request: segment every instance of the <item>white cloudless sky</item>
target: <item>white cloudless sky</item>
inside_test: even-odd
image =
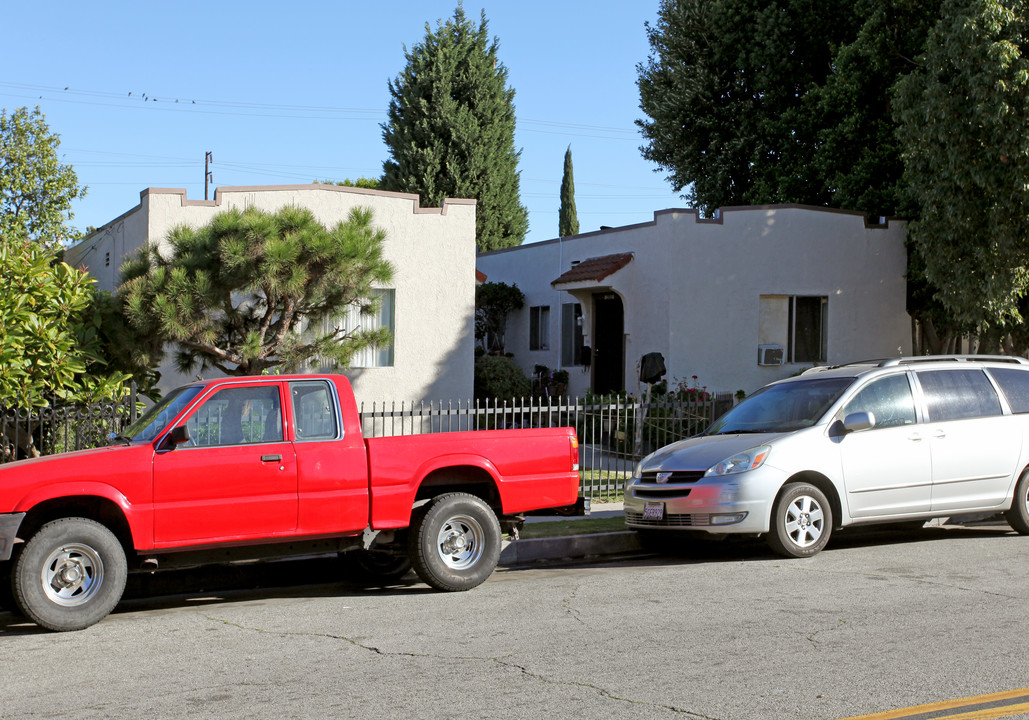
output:
[[[88,194],[74,205],[75,227],[100,226],[137,205],[140,191],[148,187],[186,188],[189,199],[204,199],[204,153],[213,153],[211,198],[216,186],[292,184],[380,176],[387,152],[380,133],[390,98],[387,85],[405,66],[404,50],[423,40],[426,26],[453,16],[457,1],[209,1],[76,3],[56,0],[44,3],[4,2],[4,59],[0,73],[0,107],[40,106],[52,131],[60,134],[62,161],[73,165]],[[657,167],[640,155],[642,140],[634,123],[640,117],[636,66],[650,54],[644,24],[655,20],[658,0],[482,0],[463,3],[466,14],[477,23],[483,9],[516,93],[516,147],[520,149],[521,199],[529,211],[528,243],[556,237],[564,151],[571,145],[580,231],[650,221],[655,210],[685,205]]]

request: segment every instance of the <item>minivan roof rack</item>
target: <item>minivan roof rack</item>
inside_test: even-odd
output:
[[[925,356],[915,356],[891,358],[883,360],[878,363],[878,367],[886,367],[924,362],[973,361],[982,361],[1029,365],[1029,359],[1020,356],[1000,355],[929,355]]]

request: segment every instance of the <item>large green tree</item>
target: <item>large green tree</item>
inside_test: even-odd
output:
[[[938,18],[941,0],[858,0],[854,5],[854,12],[860,25],[853,41],[840,47],[833,61],[833,71],[815,91],[821,121],[817,133],[818,143],[814,159],[817,174],[827,185],[830,206],[862,211],[872,218],[899,215],[910,217],[917,214],[917,206],[903,190],[903,170],[902,151],[892,107],[895,86],[900,79],[917,67],[916,59],[923,51],[928,33]]]
[[[896,104],[908,186],[920,207],[920,216],[911,223],[910,236],[924,259],[926,278],[936,287],[936,296],[956,319],[980,329],[1017,326],[1021,321],[1020,302],[1029,288],[1029,66],[1026,3],[1019,0],[945,0],[939,21],[930,34],[918,69],[900,81]]]
[[[854,39],[858,25],[852,4],[809,0],[661,0],[656,25],[646,27],[652,55],[637,67],[642,110],[649,118],[637,121],[646,142],[641,151],[667,173],[674,188],[708,214],[722,206],[795,202],[828,206],[833,194],[815,160],[826,109],[817,90],[828,81],[837,47]]]
[[[53,397],[64,402],[88,402],[119,397],[129,376],[110,366],[103,337],[104,325],[97,309],[97,298],[92,286],[93,280],[85,273],[57,260],[54,250],[15,234],[0,235],[0,310],[4,318],[0,325],[0,406],[17,407],[46,405]]]
[[[571,150],[569,146],[565,153],[563,175],[560,192],[559,227],[559,237],[579,234],[579,224],[577,216],[574,193],[574,182]]]
[[[203,228],[176,227],[167,238],[168,254],[158,244],[144,249],[121,268],[123,283],[119,290],[130,325],[138,332],[176,346],[176,365],[183,371],[214,368],[231,375],[259,374],[273,368],[293,370],[315,356],[345,368],[353,354],[364,348],[390,342],[388,329],[370,330],[346,326],[337,321],[354,305],[369,313],[377,306],[372,286],[390,282],[394,268],[383,257],[384,231],[374,226],[370,210],[353,209],[347,219],[330,229],[319,223],[308,209],[286,206],[273,214],[253,208],[222,212]]]
[[[71,207],[73,201],[84,196],[87,189],[79,186],[75,171],[71,166],[61,163],[58,154],[59,136],[50,131],[43,114],[38,107],[31,111],[24,106],[8,114],[6,110],[0,111],[0,235],[10,238],[19,235],[51,247],[56,247],[76,239],[77,233],[67,225],[73,215]]]
[[[109,343],[117,324],[106,310],[106,300],[95,291],[90,276],[60,261],[60,245],[77,234],[65,224],[71,219],[70,203],[84,194],[71,167],[58,162],[59,137],[48,128],[43,113],[22,108],[10,113],[0,112],[0,318],[0,406],[41,406],[55,399],[67,403],[86,402],[120,396],[131,373],[145,379],[145,370],[132,366],[125,352]]]
[[[437,206],[447,197],[476,199],[477,244],[480,250],[491,250],[521,244],[528,227],[527,212],[519,198],[518,152],[514,143],[515,121],[514,90],[507,86],[507,69],[498,60],[498,40],[490,40],[484,11],[477,26],[467,18],[460,4],[452,18],[438,24],[434,31],[427,23],[424,40],[405,52],[407,66],[389,85],[391,96],[386,122],[381,126],[390,157],[384,164],[384,189],[420,194],[423,204]]]

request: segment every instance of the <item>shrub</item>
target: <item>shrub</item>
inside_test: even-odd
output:
[[[483,356],[476,361],[474,375],[474,395],[476,399],[491,399],[495,398],[504,400],[529,396],[531,392],[531,383],[522,370],[513,359],[503,356]]]

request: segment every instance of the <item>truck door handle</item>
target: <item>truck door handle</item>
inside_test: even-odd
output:
[[[279,454],[272,455],[261,455],[261,462],[279,462],[282,460],[282,456]]]

